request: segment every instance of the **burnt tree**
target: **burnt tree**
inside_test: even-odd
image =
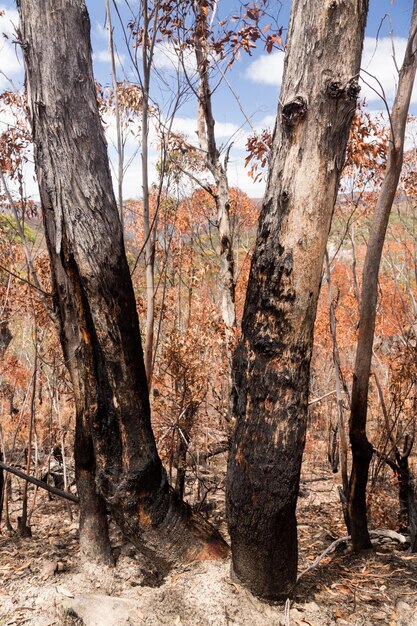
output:
[[[358,551],[372,547],[367,525],[366,492],[369,466],[373,453],[373,448],[367,437],[366,430],[369,385],[378,295],[378,276],[387,227],[401,172],[403,161],[405,130],[417,65],[416,47],[417,43],[417,0],[415,0],[409,35],[403,63],[399,74],[398,87],[390,117],[390,134],[386,170],[369,235],[369,239],[364,263],[359,322],[359,329],[351,398],[349,432],[352,451],[352,469],[349,482],[348,505],[349,526],[354,550]]]
[[[55,304],[60,318],[62,347],[73,383],[77,416],[75,456],[85,554],[110,559],[104,501],[127,537],[164,570],[175,561],[214,557],[227,554],[227,546],[216,532],[200,518],[196,518],[169,486],[157,450],[151,427],[149,400],[135,299],[124,247],[122,228],[112,186],[106,144],[98,110],[92,67],[89,18],[84,0],[19,0],[20,36],[24,57],[28,98],[35,150],[35,162],[40,192],[44,224],[52,272]]]
[[[243,315],[242,334],[234,359],[236,432],[229,460],[227,483],[227,513],[232,546],[233,569],[240,580],[256,594],[271,599],[287,598],[295,585],[297,570],[297,531],[295,514],[306,425],[310,363],[313,341],[313,331],[325,250],[350,128],[359,89],[357,84],[368,4],[367,0],[320,1],[292,2],[283,80],[270,159],[270,171],[260,219]]]

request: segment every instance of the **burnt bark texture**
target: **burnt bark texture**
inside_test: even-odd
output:
[[[358,551],[372,547],[367,524],[366,494],[369,466],[373,453],[373,448],[367,438],[366,429],[369,382],[371,367],[378,293],[378,276],[387,227],[401,172],[403,160],[405,129],[417,64],[416,48],[417,42],[417,1],[415,1],[408,40],[404,60],[399,74],[398,87],[390,117],[390,137],[386,170],[370,231],[364,265],[360,308],[358,341],[352,387],[349,431],[352,454],[352,469],[349,482],[348,504],[349,526],[354,551]]]
[[[21,40],[25,64],[28,97],[35,149],[35,161],[54,286],[55,303],[61,323],[61,342],[74,387],[77,415],[75,455],[83,532],[87,543],[94,543],[105,561],[109,556],[104,500],[126,536],[144,553],[152,557],[155,565],[165,570],[174,562],[199,558],[213,558],[227,554],[227,546],[215,530],[191,512],[169,487],[157,450],[151,427],[148,391],[134,294],[124,248],[122,228],[112,186],[106,144],[98,110],[92,68],[89,17],[83,0],[19,0]]]
[[[235,388],[234,411],[237,422],[228,468],[227,485],[227,514],[232,546],[233,569],[238,578],[255,594],[273,600],[286,599],[295,586],[297,571],[297,533],[295,513],[305,436],[313,330],[322,272],[324,255],[351,123],[359,90],[357,82],[368,4],[367,0],[349,0],[334,2],[311,1],[292,3],[282,86],[270,158],[270,171],[258,227],[256,246],[252,262],[242,324],[242,336],[234,357]]]

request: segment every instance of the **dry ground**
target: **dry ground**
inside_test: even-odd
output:
[[[187,568],[174,572],[160,585],[131,545],[125,543],[116,529],[112,529],[117,565],[113,570],[80,569],[78,563],[78,532],[76,518],[71,521],[66,504],[59,500],[48,501],[46,494],[38,494],[37,505],[32,518],[33,538],[27,539],[7,535],[3,525],[0,537],[0,626],[27,625],[41,626],[85,624],[89,626],[155,625],[198,626],[287,626],[367,625],[417,626],[417,555],[411,555],[402,546],[386,539],[368,553],[360,556],[351,554],[349,547],[343,544],[312,571],[302,577],[288,610],[283,605],[271,606],[255,598],[230,577],[230,562],[191,563]],[[345,535],[337,493],[338,476],[334,477],[326,468],[315,463],[315,469],[308,472],[299,503],[300,571],[304,569],[336,538]],[[221,490],[211,496],[217,505],[216,518],[222,524]],[[14,521],[20,505],[16,493],[16,501],[11,504]]]

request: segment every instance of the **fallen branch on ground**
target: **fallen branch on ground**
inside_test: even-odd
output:
[[[297,577],[297,584],[302,576],[314,569],[319,565],[322,560],[340,544],[349,542],[351,540],[351,536],[349,535],[337,539],[330,544],[315,560],[311,565],[300,573]],[[369,533],[371,537],[380,538],[388,538],[397,541],[402,544],[408,542],[405,536],[401,534],[391,530],[386,530],[382,529],[380,530],[373,530]]]
[[[8,472],[17,476],[22,479],[35,485],[57,496],[68,500],[75,503],[79,503],[79,498],[71,493],[49,485],[46,483],[40,480],[28,475],[23,472],[0,461],[0,468]]]
[[[324,476],[320,477],[316,477],[307,479],[301,478],[300,481],[302,483],[308,483],[326,481],[330,480],[334,477],[332,476]]]

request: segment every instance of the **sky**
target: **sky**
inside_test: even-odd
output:
[[[244,167],[246,138],[252,132],[251,127],[257,130],[273,126],[279,94],[285,53],[278,51],[266,55],[262,45],[251,56],[243,55],[233,66],[225,81],[216,89],[213,105],[218,143],[224,150],[233,141],[228,168],[230,185],[238,186],[252,197],[262,197],[265,183],[254,183]],[[362,68],[377,77],[384,89],[388,102],[392,103],[395,93],[397,72],[393,58],[393,46],[398,68],[403,59],[412,11],[412,0],[371,0],[362,60]],[[6,12],[0,19],[0,91],[10,88],[10,79],[16,88],[22,88],[24,76],[19,52],[13,42],[14,25],[19,24],[15,3],[9,0],[0,0],[0,9]],[[104,0],[85,0],[90,16],[94,71],[96,79],[103,85],[111,84],[111,74]],[[151,87],[151,92],[164,116],[173,97],[170,88],[174,59],[170,47],[159,45],[155,58],[156,72]],[[117,80],[134,80],[135,76],[126,46],[122,26],[126,28],[130,16],[124,0],[117,0],[122,24],[114,11],[113,16],[114,38],[118,57]],[[140,144],[133,132],[127,140],[126,157],[132,161],[125,175],[123,189],[124,198],[141,198]],[[187,135],[192,143],[196,141],[196,121],[197,105],[194,97],[185,98],[173,122],[173,129]],[[379,88],[378,83],[363,71],[363,77],[369,85],[362,82],[361,98],[366,97],[368,111],[377,114],[384,110],[384,104],[377,92]],[[271,12],[277,23],[285,28],[288,23],[291,0],[271,0]],[[114,119],[107,117],[106,133],[111,163],[116,164],[115,140],[116,136]],[[219,0],[218,18],[222,18],[234,13],[240,5],[239,0]],[[150,174],[151,181],[157,178],[156,165],[158,157],[156,147],[156,129],[151,131]],[[31,164],[28,164],[26,193],[36,199],[38,194]],[[410,112],[417,115],[417,86],[413,94]],[[4,128],[10,120],[6,114],[0,114],[0,127]],[[192,72],[194,59],[190,58],[187,63]],[[410,127],[409,142],[413,141],[413,133]],[[130,0],[131,7],[136,4],[136,0]],[[4,38],[3,33],[10,37]]]

